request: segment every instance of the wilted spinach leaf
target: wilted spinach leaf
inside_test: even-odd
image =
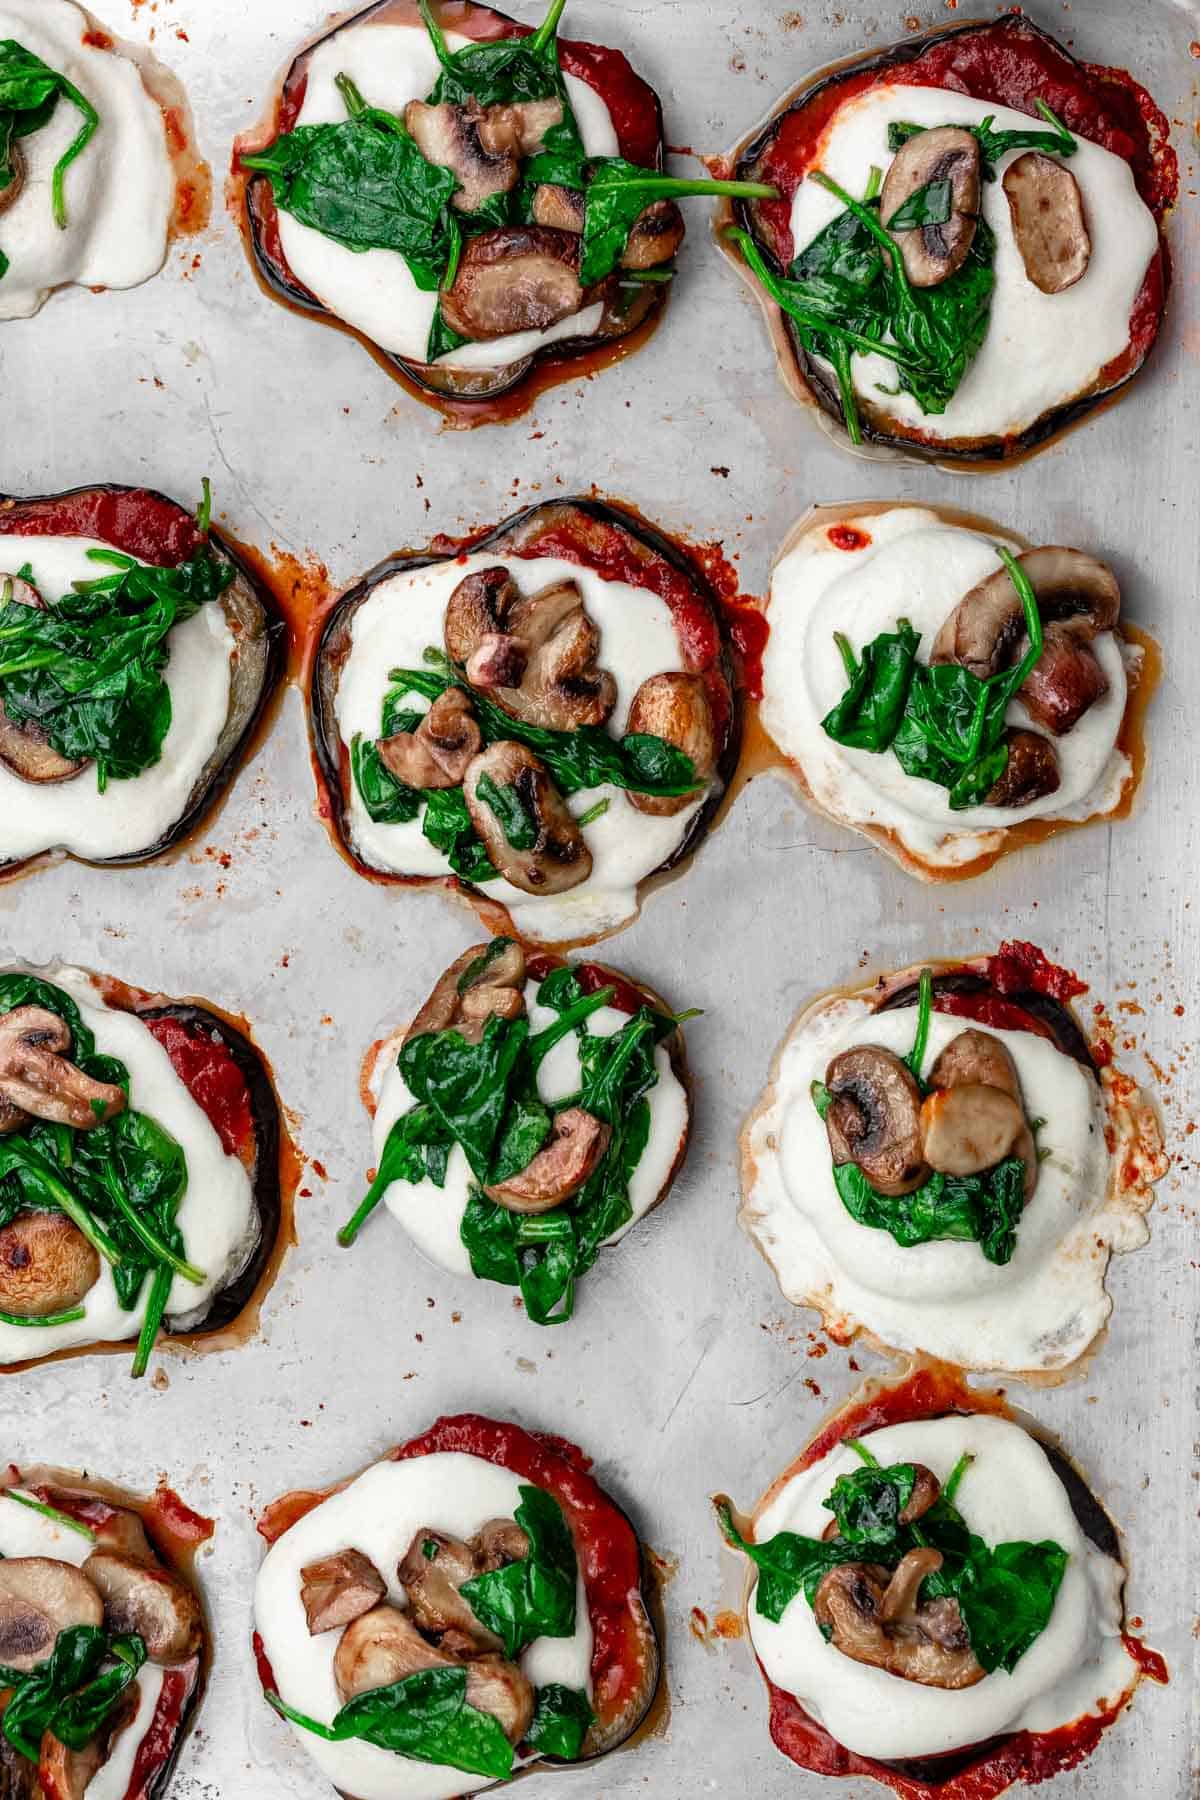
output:
[[[505,1655],[512,1661],[538,1637],[564,1638],[573,1636],[576,1622],[577,1562],[573,1540],[560,1505],[551,1495],[535,1486],[522,1485],[515,1520],[530,1542],[527,1556],[461,1584],[461,1591],[482,1624],[501,1639]]]

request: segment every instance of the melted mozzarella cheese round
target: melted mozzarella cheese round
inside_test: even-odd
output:
[[[608,811],[581,829],[594,863],[589,879],[567,892],[546,898],[527,894],[502,879],[488,882],[482,892],[506,907],[519,934],[540,943],[584,941],[615,929],[637,914],[637,885],[675,855],[702,800],[671,817],[639,813],[622,790],[606,786],[575,794],[566,803],[577,818],[606,799]],[[392,577],[379,584],[352,616],[350,650],[340,677],[336,707],[340,735],[348,749],[357,735],[373,743],[380,735],[382,711],[393,668],[421,669],[424,649],[443,644],[444,614],[452,592],[470,573],[497,565],[497,555],[482,552]],[[532,595],[555,581],[575,581],[601,637],[600,664],[614,676],[618,694],[609,729],[619,736],[636,691],[650,676],[679,669],[683,658],[668,603],[646,590],[604,580],[589,569],[558,559],[512,557],[505,565],[522,594]],[[368,865],[410,877],[452,874],[448,858],[424,837],[420,818],[405,824],[378,824],[371,820],[353,783],[347,816],[352,846]],[[413,711],[428,704],[413,696]]]
[[[1046,1120],[1036,1139],[1043,1156],[1036,1188],[1020,1220],[1015,1253],[1007,1265],[992,1265],[975,1242],[939,1241],[903,1248],[886,1231],[857,1223],[836,1191],[826,1128],[811,1100],[811,1084],[823,1080],[831,1058],[854,1045],[880,1045],[903,1057],[912,1048],[916,1008],[874,1013],[866,997],[837,997],[819,1003],[802,1016],[783,1050],[772,1095],[749,1127],[745,1146],[752,1173],[740,1221],[771,1263],[789,1300],[818,1307],[840,1329],[863,1327],[891,1348],[928,1353],[966,1368],[1024,1371],[1064,1368],[1077,1359],[1101,1330],[1112,1308],[1103,1277],[1111,1253],[1139,1247],[1149,1233],[1134,1199],[1119,1189],[1106,1142],[1106,1116],[1098,1083],[1047,1039],[1022,1031],[988,1030],[1007,1048],[1015,1063],[1027,1117]],[[940,1051],[972,1022],[935,1012],[930,1023],[926,1077]]]
[[[905,617],[922,637],[917,657],[927,662],[940,628],[970,589],[1002,566],[993,542],[985,536],[915,506],[897,506],[862,519],[866,545],[848,551],[830,544],[829,523],[805,531],[772,572],[769,636],[763,662],[762,722],[782,752],[798,766],[817,806],[851,826],[873,826],[893,832],[905,850],[933,868],[952,869],[999,848],[1005,828],[1036,818],[1081,821],[1114,809],[1133,770],[1117,744],[1129,693],[1125,654],[1136,668],[1141,650],[1127,652],[1114,633],[1104,633],[1091,645],[1110,685],[1069,734],[1051,739],[1058,754],[1061,782],[1057,792],[1022,806],[950,809],[948,790],[931,781],[909,776],[891,751],[878,754],[838,744],[823,731],[821,721],[845,694],[848,677],[834,635],[843,632],[856,652]],[[1020,700],[1011,701],[1006,718],[1012,726],[1037,730]]]
[[[185,1330],[201,1317],[213,1295],[235,1278],[257,1246],[259,1228],[249,1176],[238,1158],[226,1154],[215,1128],[173,1068],[168,1056],[139,1017],[107,1006],[99,996],[93,977],[78,969],[60,967],[36,972],[71,995],[96,1040],[97,1052],[119,1058],[129,1069],[131,1107],[150,1116],[174,1137],[185,1153],[188,1185],[176,1216],[189,1262],[206,1273],[199,1286],[177,1275],[167,1301],[168,1329]],[[77,1346],[136,1338],[141,1328],[151,1284],[147,1279],[134,1309],[127,1311],[120,1306],[109,1265],[102,1260],[100,1276],[82,1302],[86,1316],[71,1323],[49,1327],[19,1327],[0,1323],[0,1365]]]
[[[352,251],[279,210],[280,242],[291,270],[331,313],[351,324],[387,352],[422,364],[426,359],[429,335],[437,307],[437,294],[419,290],[402,256],[389,250]],[[315,50],[308,64],[307,88],[297,123],[304,125],[344,122],[347,114],[335,77],[348,73],[369,102],[401,116],[409,101],[426,99],[436,84],[441,68],[424,27],[367,23],[342,30]],[[592,336],[600,325],[604,306],[598,302],[543,332],[531,331],[463,346],[438,359],[438,367],[485,371],[506,367],[559,340]],[[564,82],[588,156],[615,156],[620,146],[607,106],[592,87],[568,74]],[[472,40],[449,32],[446,41],[453,51]]]
[[[995,1416],[973,1415],[895,1425],[870,1433],[866,1441],[882,1465],[916,1461],[928,1466],[943,1484],[964,1452],[974,1458],[955,1496],[969,1529],[992,1545],[1014,1541],[1054,1541],[1070,1555],[1049,1623],[1010,1673],[998,1668],[971,1688],[955,1691],[927,1687],[855,1661],[825,1641],[802,1593],[789,1604],[777,1625],[757,1613],[752,1594],[748,1615],[753,1646],[769,1679],[790,1694],[844,1747],[859,1754],[886,1760],[936,1755],[1019,1730],[1050,1731],[1089,1714],[1107,1711],[1133,1689],[1138,1672],[1121,1639],[1124,1569],[1089,1543],[1075,1518],[1065,1490],[1039,1443],[1018,1425]],[[820,1538],[831,1518],[823,1503],[838,1476],[852,1474],[863,1465],[844,1444],[782,1486],[755,1521],[754,1537],[760,1544],[782,1530]]]
[[[416,1531],[426,1527],[468,1540],[490,1519],[514,1516],[523,1479],[511,1471],[468,1453],[437,1453],[406,1460],[379,1463],[311,1511],[276,1542],[262,1564],[256,1585],[255,1621],[280,1694],[289,1705],[324,1723],[331,1722],[341,1705],[332,1669],[341,1631],[310,1636],[301,1599],[302,1568],[314,1561],[352,1547],[368,1557],[388,1584],[389,1599],[403,1606],[404,1594],[396,1569]],[[360,1741],[332,1745],[295,1726],[296,1736],[332,1783],[357,1800],[451,1800],[489,1785],[489,1779],[405,1758]],[[583,1576],[579,1577],[575,1635],[569,1639],[537,1638],[519,1657],[520,1667],[534,1686],[558,1683],[591,1693],[592,1631]]]
[[[935,440],[1005,437],[1023,432],[1047,413],[1093,388],[1107,364],[1128,349],[1131,311],[1159,242],[1156,221],[1137,191],[1128,162],[1080,136],[1075,153],[1063,162],[1080,187],[1092,249],[1090,264],[1077,284],[1055,296],[1042,293],[1028,278],[1013,232],[1001,178],[1021,151],[1011,151],[996,162],[997,180],[982,183],[981,213],[996,236],[995,285],[987,334],[979,353],[942,414],[925,414],[911,394],[894,395],[896,368],[883,354],[852,356],[854,390],[874,408]],[[976,125],[991,117],[997,130],[1031,128],[1029,115],[942,89],[881,83],[846,101],[837,111],[820,145],[819,168],[855,197],[863,196],[872,167],[889,167],[888,126],[907,120],[923,126]],[[791,219],[792,240],[799,253],[844,207],[816,182],[805,179],[794,195]]]
[[[85,42],[92,21],[72,0],[0,0],[0,40],[12,39],[72,82],[99,113],[100,125],[85,150],[67,170],[65,180],[66,230],[59,230],[52,213],[51,186],[54,168],[84,123],[74,104],[61,96],[50,122],[18,143],[26,163],[26,186],[10,209],[0,215],[0,247],[11,266],[0,281],[0,321],[33,316],[56,287],[66,283],[119,289],[134,287],[154,276],[164,264],[176,186],[161,111],[146,89],[136,64],[114,52]]]
[[[81,1568],[95,1546],[90,1539],[10,1499],[0,1496],[0,1557],[45,1557]],[[154,1716],[163,1682],[163,1668],[147,1662],[137,1674],[138,1705],[136,1714],[117,1736],[107,1759],[85,1788],[87,1800],[126,1800],[138,1751]]]
[[[472,1276],[470,1256],[461,1239],[461,1225],[474,1181],[464,1151],[456,1144],[450,1152],[444,1186],[439,1188],[428,1178],[418,1184],[396,1181],[385,1191],[385,1204],[428,1258],[455,1275]],[[648,1143],[628,1185],[633,1217],[604,1241],[605,1247],[615,1244],[655,1205],[675,1165],[688,1128],[689,1109],[686,1091],[674,1073],[667,1050],[660,1044],[654,1054],[659,1083],[647,1095],[651,1119]],[[581,1070],[577,1036],[573,1033],[556,1045],[540,1066],[537,1076],[538,1091],[547,1105],[556,1105],[580,1090]],[[393,1123],[416,1104],[392,1056],[383,1073],[373,1127],[373,1149],[378,1164]],[[602,1037],[612,1036],[629,1022],[629,1015],[609,1006],[592,1015],[587,1023],[590,1034]],[[559,1014],[536,1003],[537,982],[526,986],[526,1000],[532,1033],[552,1025]]]
[[[130,780],[114,780],[100,793],[93,765],[65,783],[28,782],[0,762],[0,862],[20,860],[59,847],[88,860],[136,854],[151,847],[183,817],[193,790],[217,746],[229,709],[235,641],[219,601],[207,605],[172,630],[168,638],[169,660],[163,676],[172,699],[172,718],[158,761]],[[50,608],[78,580],[93,580],[112,569],[88,559],[88,551],[112,549],[100,541],[81,537],[33,537],[0,533],[0,575],[13,575],[28,562],[33,582]]]

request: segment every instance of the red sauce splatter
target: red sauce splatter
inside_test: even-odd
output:
[[[188,137],[179,109],[174,107],[162,108],[165,132],[172,154],[179,155],[188,149]]]
[[[1167,1663],[1162,1655],[1145,1644],[1143,1640],[1125,1632],[1122,1636],[1123,1645],[1127,1653],[1136,1664],[1143,1675],[1160,1685],[1168,1685],[1170,1677]],[[1140,1626],[1141,1619],[1132,1622]]]
[[[1074,973],[1051,963],[1040,948],[1027,941],[1009,941],[1001,944],[1000,951],[988,959],[988,978],[1001,995],[1014,995],[1031,990],[1062,1002],[1067,1002],[1087,992],[1089,986]]]
[[[175,1071],[217,1131],[226,1154],[237,1155],[253,1145],[254,1133],[248,1086],[227,1045],[214,1030],[185,1025],[175,1018],[146,1019],[147,1028],[166,1052]]]
[[[868,547],[872,541],[870,534],[856,527],[840,524],[829,528],[826,535],[832,547],[847,552],[859,551]]]
[[[203,541],[192,516],[173,501],[147,490],[114,491],[103,488],[93,488],[46,499],[0,501],[0,531],[23,536],[86,536],[100,539],[126,554],[158,566],[176,566],[189,558]]]
[[[279,1692],[271,1663],[267,1657],[261,1634],[255,1631],[252,1638],[252,1648],[260,1681],[265,1692]]]
[[[215,1530],[215,1521],[191,1508],[175,1491],[165,1484],[160,1484],[143,1513],[143,1518],[152,1536],[165,1542],[177,1551],[193,1549],[211,1539]]]
[[[181,1725],[187,1703],[199,1680],[200,1663],[198,1658],[178,1668],[164,1670],[161,1689],[152,1719],[138,1747],[130,1780],[123,1800],[148,1800],[162,1769],[170,1757]]]
[[[753,607],[743,606],[726,611],[730,635],[741,662],[743,680],[747,694],[753,699],[760,700],[763,695],[763,658],[769,637],[769,623],[765,614]]]
[[[106,51],[114,49],[114,41],[108,33],[98,28],[92,28],[84,32],[81,40],[84,45]]]

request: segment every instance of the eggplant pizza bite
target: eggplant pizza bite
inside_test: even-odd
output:
[[[832,820],[861,832],[910,872],[930,881],[960,879],[980,873],[1006,852],[1071,825],[1126,815],[1145,765],[1140,726],[1160,667],[1157,646],[1122,623],[1119,581],[1111,568],[1089,552],[1059,545],[1032,547],[976,518],[909,503],[814,508],[792,533],[772,573],[759,717],[812,805]]]
[[[0,499],[0,872],[56,851],[98,864],[146,861],[172,847],[199,823],[231,780],[283,665],[286,629],[270,598],[232,548],[211,527],[208,483],[197,515],[151,491],[104,485],[38,499]]]
[[[572,1317],[577,1279],[665,1197],[686,1155],[690,1124],[689,1085],[679,1018],[650,992],[603,965],[529,953],[510,938],[468,950],[446,971],[410,1026],[374,1047],[362,1087],[373,1113],[375,1180],[338,1240],[351,1245],[381,1200],[427,1257],[453,1274],[519,1288],[525,1313],[537,1325],[561,1324]]]
[[[645,1718],[658,1687],[660,1650],[643,1595],[642,1549],[632,1524],[591,1477],[589,1459],[566,1441],[474,1415],[445,1418],[359,1475],[329,1491],[291,1493],[269,1507],[258,1527],[271,1547],[260,1569],[255,1596],[255,1650],[266,1695],[337,1790],[358,1800],[450,1800],[523,1772],[543,1758],[560,1765],[595,1758],[624,1744]]]
[[[173,1768],[202,1689],[210,1647],[203,1607],[187,1571],[196,1547],[211,1535],[213,1527],[164,1486],[147,1501],[86,1476],[52,1468],[8,1466],[0,1483],[0,1793],[16,1800],[165,1800]]]
[[[565,0],[554,0],[536,32],[485,5],[379,0],[302,51],[289,71],[267,132],[240,144],[236,165],[248,174],[247,207],[254,256],[269,289],[288,303],[344,323],[427,391],[462,402],[483,401],[517,387],[540,360],[614,345],[662,309],[685,228],[677,200],[689,195],[763,192],[753,185],[665,176],[659,99],[618,50],[558,37]],[[385,183],[395,202],[384,209],[377,196]]]
[[[55,288],[73,282],[92,289],[135,287],[162,269],[179,198],[176,168],[162,103],[147,86],[147,72],[117,50],[111,37],[74,0],[0,0],[0,322],[34,315]]]
[[[1178,174],[1165,116],[1125,72],[1080,62],[1017,10],[993,21],[945,28],[837,65],[801,86],[733,160],[738,174],[776,187],[779,198],[746,203],[729,238],[764,304],[789,386],[830,420],[840,440],[953,462],[1003,459],[1035,448],[1125,385],[1142,366],[1160,330],[1169,273],[1162,222],[1176,196]]]
[[[493,924],[542,943],[593,942],[634,918],[645,878],[679,864],[705,834],[737,757],[739,724],[724,633],[709,585],[683,553],[633,516],[596,502],[552,502],[521,513],[459,554],[401,555],[380,565],[339,600],[322,633],[312,690],[315,747],[332,817],[344,845],[366,873],[439,884],[464,894]]]
[[[133,1374],[144,1373],[159,1330],[190,1336],[226,1329],[247,1308],[269,1270],[281,1235],[280,1120],[271,1080],[257,1051],[240,1031],[200,1004],[170,1001],[77,969],[60,966],[44,972],[14,967],[0,972],[0,1366],[11,1368],[58,1352],[111,1347],[135,1339]]]
[[[1126,1576],[1116,1527],[1065,1455],[1012,1416],[999,1397],[967,1388],[946,1372],[920,1370],[900,1387],[877,1389],[836,1416],[777,1480],[747,1519],[721,1495],[715,1501],[723,1535],[750,1562],[747,1632],[770,1695],[770,1735],[782,1753],[812,1773],[873,1778],[908,1800],[992,1800],[1017,1781],[1039,1782],[1082,1761],[1129,1701],[1143,1673],[1165,1681],[1163,1659],[1124,1632],[1123,1591]]]
[[[803,1012],[783,1044],[769,1090],[743,1132],[743,1227],[773,1267],[789,1300],[819,1309],[830,1334],[845,1342],[861,1329],[884,1348],[925,1352],[962,1367],[1045,1373],[1066,1370],[1093,1344],[1112,1310],[1104,1279],[1109,1257],[1145,1244],[1153,1184],[1167,1168],[1157,1119],[1132,1080],[1113,1067],[1107,1042],[1092,1050],[1069,1003],[1087,988],[1028,943],[1008,943],[995,955],[921,971],[905,970],[858,990],[836,989]]]

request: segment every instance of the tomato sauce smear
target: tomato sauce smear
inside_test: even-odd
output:
[[[94,538],[123,553],[155,566],[174,567],[188,560],[205,541],[193,516],[171,499],[150,490],[99,486],[54,496],[26,500],[0,499],[0,533],[22,536],[77,536]]]
[[[224,1041],[216,1031],[168,1017],[146,1019],[147,1028],[167,1054],[176,1073],[213,1125],[227,1154],[243,1156],[254,1146],[254,1129],[250,1094],[245,1078]]]
[[[804,1709],[798,1700],[770,1680],[763,1671],[769,1695],[769,1730],[776,1747],[800,1767],[827,1776],[869,1778],[892,1790],[902,1800],[994,1800],[1018,1780],[1034,1785],[1079,1765],[1091,1752],[1128,1701],[1129,1693],[1112,1707],[1048,1732],[1022,1731],[939,1758],[920,1759],[931,1774],[919,1777],[906,1769],[849,1751]],[[857,1438],[888,1426],[960,1412],[1012,1416],[1001,1392],[970,1387],[960,1372],[948,1365],[923,1360],[903,1383],[874,1389],[830,1420],[783,1479],[812,1467],[848,1438]],[[1164,1658],[1127,1634],[1123,1643],[1140,1674],[1162,1683],[1168,1679]],[[947,1764],[944,1778],[935,1773],[939,1759]]]

